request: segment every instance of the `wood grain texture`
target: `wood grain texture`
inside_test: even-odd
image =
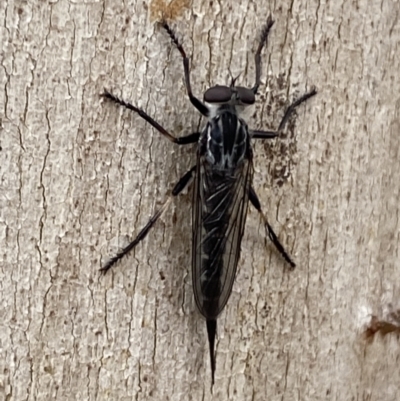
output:
[[[174,147],[138,117],[98,98],[104,87],[144,109],[178,137],[199,129],[204,123],[185,95],[181,57],[154,22],[167,7],[164,2],[79,1],[29,2],[7,0],[0,3],[0,147],[0,399],[10,400],[276,400],[299,401],[332,400],[398,401],[400,392],[400,341],[395,332],[367,340],[363,334],[373,315],[381,319],[400,308],[399,213],[400,181],[400,3],[374,0],[320,2],[316,1],[175,1],[167,14],[191,57],[192,89],[199,97],[208,86],[230,82],[229,70],[243,85],[253,85],[255,41],[269,13],[276,21],[262,58],[264,67],[258,103],[248,115],[248,124],[257,129],[276,127],[287,103],[315,85],[319,95],[302,106],[281,139],[255,143],[255,189],[275,229],[299,266],[291,273],[269,242],[265,248],[263,227],[255,210],[250,210],[243,243],[240,269],[231,298],[219,321],[216,380],[213,396],[210,392],[210,372],[205,324],[196,311],[190,282],[191,192],[181,195],[142,244],[107,277],[99,278],[98,268],[144,226],[154,209],[164,201],[176,181],[194,163],[195,147]]]

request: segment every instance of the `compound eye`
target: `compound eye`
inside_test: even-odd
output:
[[[235,87],[235,89],[237,93],[238,99],[245,105],[250,105],[255,103],[255,96],[254,92],[250,89],[243,87]]]
[[[232,96],[232,92],[230,87],[218,85],[208,89],[204,94],[204,101],[208,103],[225,103],[230,101]]]

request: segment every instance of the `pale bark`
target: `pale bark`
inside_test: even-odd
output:
[[[191,57],[192,86],[198,97],[211,85],[230,82],[229,69],[242,85],[254,84],[253,56],[258,35],[270,12],[276,21],[263,57],[264,74],[257,105],[247,121],[257,129],[276,127],[287,103],[315,85],[319,95],[300,108],[297,119],[279,140],[255,143],[255,188],[268,217],[299,266],[292,273],[269,243],[264,246],[264,232],[257,213],[250,208],[242,250],[240,268],[230,300],[219,321],[216,382],[212,396],[205,324],[196,311],[190,282],[191,192],[181,195],[135,252],[121,262],[109,276],[99,280],[98,268],[143,227],[152,212],[165,200],[174,183],[194,163],[195,147],[175,147],[137,116],[99,99],[103,86],[144,109],[178,137],[194,131],[204,123],[186,97],[180,55],[154,21],[162,3],[99,1],[20,2],[7,0],[0,3],[1,84],[0,103],[1,130],[0,265],[0,399],[11,400],[340,400],[398,401],[400,394],[400,342],[395,333],[366,342],[363,333],[373,314],[382,320],[390,309],[400,309],[399,216],[400,176],[400,5],[395,1],[269,2],[265,1],[219,2],[175,2],[171,23]]]

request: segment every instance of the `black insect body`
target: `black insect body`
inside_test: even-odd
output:
[[[153,119],[140,109],[105,91],[104,97],[137,113],[169,140],[180,145],[198,142],[197,163],[178,182],[172,190],[172,194],[163,206],[154,215],[133,241],[105,265],[101,270],[105,273],[144,238],[157,220],[166,209],[173,197],[177,196],[194,178],[193,212],[192,275],[194,294],[197,307],[206,320],[210,352],[212,379],[213,385],[216,366],[215,357],[215,339],[217,327],[216,320],[226,304],[230,296],[237,269],[249,201],[261,213],[269,238],[293,269],[295,265],[279,241],[262,210],[257,195],[252,187],[253,169],[251,139],[270,139],[278,136],[296,107],[317,93],[315,88],[290,105],[276,131],[258,131],[250,129],[246,123],[239,115],[239,109],[253,104],[260,84],[261,68],[261,52],[267,41],[268,34],[274,22],[268,17],[255,56],[256,78],[253,88],[246,88],[235,85],[235,78],[229,86],[213,86],[204,93],[204,104],[192,94],[189,71],[189,61],[183,48],[168,24],[164,21],[162,25],[167,32],[183,58],[186,88],[191,102],[201,114],[209,119],[203,132],[198,132],[179,138],[174,137]]]

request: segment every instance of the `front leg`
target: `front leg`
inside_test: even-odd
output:
[[[194,106],[203,116],[208,117],[210,112],[207,106],[201,102],[198,98],[193,95],[191,87],[190,79],[189,64],[189,60],[184,50],[182,45],[177,38],[174,32],[164,19],[161,23],[162,27],[166,30],[172,41],[182,56],[184,68],[185,84],[188,95],[191,102]]]

